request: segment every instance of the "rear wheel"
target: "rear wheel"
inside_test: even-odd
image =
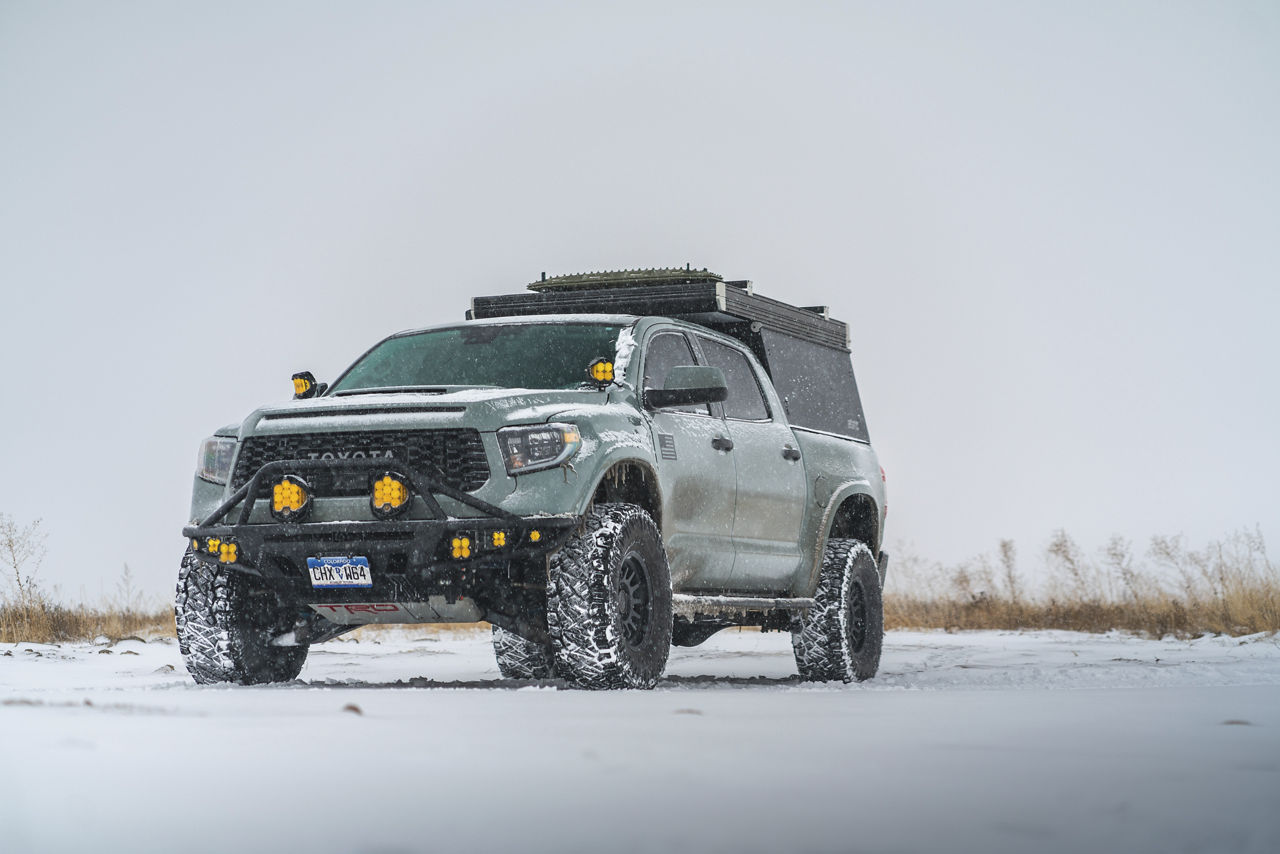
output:
[[[199,561],[188,548],[181,563],[175,603],[175,617],[180,649],[189,672],[198,684],[226,683],[255,684],[294,680],[301,671],[308,652],[308,645],[281,646],[274,642],[295,627],[292,615],[274,593],[247,574]]]
[[[499,670],[504,678],[519,679],[548,679],[554,677],[553,657],[551,652],[547,647],[524,638],[514,633],[495,625],[492,628],[492,642]]]
[[[583,529],[551,558],[548,580],[548,623],[557,674],[578,687],[593,689],[653,687],[664,671],[672,640],[672,601],[669,568],[658,528],[648,513],[638,506],[627,504],[599,504],[586,515]]]
[[[877,673],[881,653],[883,630],[883,612],[880,580],[876,563],[868,547],[858,540],[831,538],[824,549],[822,570],[814,606],[792,629],[793,650],[800,675],[805,681],[864,681]]]

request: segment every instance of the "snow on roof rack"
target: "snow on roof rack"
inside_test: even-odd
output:
[[[695,284],[724,281],[721,276],[706,269],[694,270],[687,264],[685,268],[658,268],[595,272],[547,277],[544,272],[541,279],[528,285],[529,291],[542,292],[620,287],[644,285]]]
[[[704,270],[674,268],[591,273],[545,278],[529,285],[531,293],[473,297],[468,319],[555,314],[618,314],[651,315],[679,318],[743,339],[765,328],[824,346],[845,350],[849,349],[848,325],[831,317],[824,307],[799,307],[755,294],[750,280],[725,281],[720,275]]]

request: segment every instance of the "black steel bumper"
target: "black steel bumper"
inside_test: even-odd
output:
[[[385,460],[297,460],[266,463],[252,478],[206,518],[182,529],[198,559],[269,579],[293,582],[310,587],[306,558],[330,556],[362,556],[368,558],[375,580],[396,577],[423,583],[432,575],[457,570],[454,575],[484,568],[496,568],[541,557],[562,546],[580,521],[574,516],[517,516],[454,488],[437,477],[401,469],[413,496],[410,509],[424,508],[431,518],[371,521],[250,523],[251,515],[265,485],[286,474],[302,476],[313,470],[367,471],[372,475],[387,469]],[[448,516],[435,496],[446,496],[482,513],[474,517]],[[226,543],[236,544],[235,562],[223,561],[221,546]],[[453,540],[466,538],[467,549],[458,549]],[[503,534],[498,545],[492,535]]]

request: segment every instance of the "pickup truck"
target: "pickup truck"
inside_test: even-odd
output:
[[[881,650],[885,477],[869,440],[849,353],[847,327],[821,307],[798,307],[757,295],[752,285],[688,267],[553,277],[533,282],[528,293],[473,298],[467,320],[394,334],[373,346],[330,384],[304,372],[294,375],[294,400],[259,409],[202,442],[174,610],[185,666],[197,683],[289,681],[300,675],[309,647],[366,624],[489,622],[500,673],[511,679],[555,679],[587,689],[650,688],[661,679],[672,645],[693,646],[731,625],[790,632],[799,676],[806,681],[860,681],[876,674]]]

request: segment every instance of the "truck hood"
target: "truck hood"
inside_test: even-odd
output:
[[[239,436],[397,429],[468,427],[484,432],[493,431],[507,425],[541,423],[553,418],[560,412],[607,403],[608,392],[591,389],[577,390],[541,390],[485,388],[465,388],[442,393],[385,393],[314,398],[256,409],[240,426]]]

